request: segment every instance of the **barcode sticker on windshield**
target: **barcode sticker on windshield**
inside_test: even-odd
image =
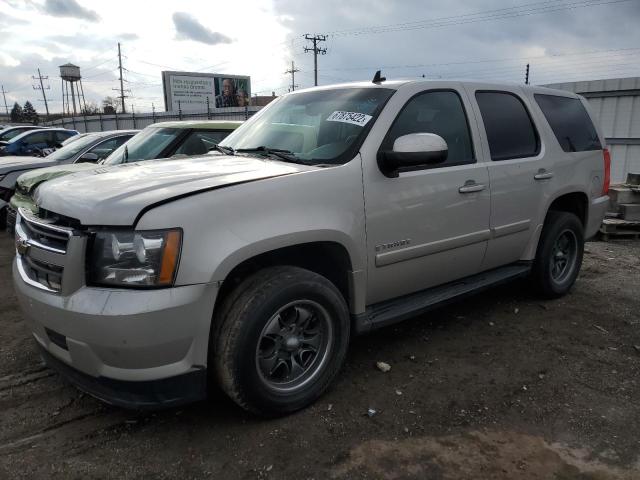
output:
[[[353,124],[361,127],[365,126],[372,117],[372,116],[361,113],[354,112],[340,111],[334,111],[327,119],[327,121],[340,122]]]

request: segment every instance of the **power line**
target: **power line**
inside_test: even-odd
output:
[[[523,4],[519,6],[483,11],[470,14],[464,14],[412,22],[383,25],[346,30],[330,32],[332,36],[343,36],[377,34],[390,32],[442,27],[520,17],[595,6],[625,3],[635,0],[582,0],[569,3],[560,3],[556,0]]]
[[[397,65],[384,65],[353,67],[335,68],[324,68],[325,71],[343,71],[372,70],[380,68],[385,70],[400,69],[409,69],[431,67],[437,67],[462,66],[486,63],[497,63],[513,61],[521,62],[523,61],[538,60],[541,62],[555,62],[557,57],[578,56],[588,56],[601,53],[607,53],[607,55],[601,55],[601,57],[608,58],[613,56],[630,55],[636,55],[640,54],[640,48],[636,47],[634,48],[595,50],[580,52],[575,52],[519,57],[508,57],[488,59],[436,63]],[[599,57],[592,57],[581,60],[577,60],[580,62],[597,58]],[[497,69],[493,66],[490,71],[494,71]],[[568,63],[563,60],[563,65]],[[505,67],[510,69],[513,67]]]
[[[324,35],[318,35],[310,36],[309,34],[305,34],[305,39],[312,42],[314,46],[311,48],[307,47],[303,48],[305,53],[309,52],[313,52],[314,56],[314,85],[317,86],[318,85],[317,78],[318,77],[317,70],[318,72],[317,63],[317,57],[319,53],[325,56],[326,52],[326,48],[319,48],[318,45],[319,42],[325,42],[328,36]]]

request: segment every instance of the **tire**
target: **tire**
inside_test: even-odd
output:
[[[557,211],[549,211],[546,217],[532,270],[532,279],[534,286],[540,294],[548,298],[558,298],[569,292],[579,273],[582,262],[584,249],[584,228],[578,217],[572,213]],[[566,266],[562,268],[562,259],[566,259]]]
[[[343,296],[329,280],[313,272],[297,267],[279,266],[264,269],[247,278],[230,293],[214,316],[209,363],[214,378],[226,394],[240,406],[253,413],[264,416],[276,416],[291,413],[310,405],[327,389],[343,364],[349,342],[350,328],[349,312]]]

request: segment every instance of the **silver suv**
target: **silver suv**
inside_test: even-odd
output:
[[[84,390],[108,402],[127,407],[166,406],[201,399],[213,381],[243,408],[264,415],[286,414],[310,404],[331,384],[344,360],[350,337],[423,313],[441,303],[525,275],[542,295],[558,298],[572,287],[581,266],[584,241],[598,230],[608,201],[610,158],[584,99],[571,93],[535,87],[462,82],[386,81],[299,90],[277,99],[219,144],[215,156],[124,165],[77,173],[45,183],[37,192],[38,215],[21,210],[16,228],[15,286],[27,321],[46,361]]]

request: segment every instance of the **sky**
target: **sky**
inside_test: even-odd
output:
[[[59,65],[70,62],[80,66],[87,101],[99,103],[107,96],[117,96],[118,78],[117,42],[122,45],[125,86],[130,91],[126,106],[138,111],[163,110],[161,70],[178,70],[251,76],[252,95],[286,94],[291,84],[291,76],[285,73],[295,61],[297,87],[313,86],[313,55],[303,49],[310,46],[304,34],[326,34],[326,41],[319,44],[327,53],[318,57],[320,84],[371,79],[378,68],[388,78],[469,78],[523,83],[526,63],[530,64],[531,83],[538,84],[640,75],[640,0],[555,0],[551,1],[463,0],[326,0],[320,1],[300,0],[183,0],[179,2],[160,0],[0,0],[0,83],[6,92],[6,103],[31,101],[39,112],[45,111],[40,90],[34,90],[38,68],[42,74],[51,112],[59,112],[62,107]]]

